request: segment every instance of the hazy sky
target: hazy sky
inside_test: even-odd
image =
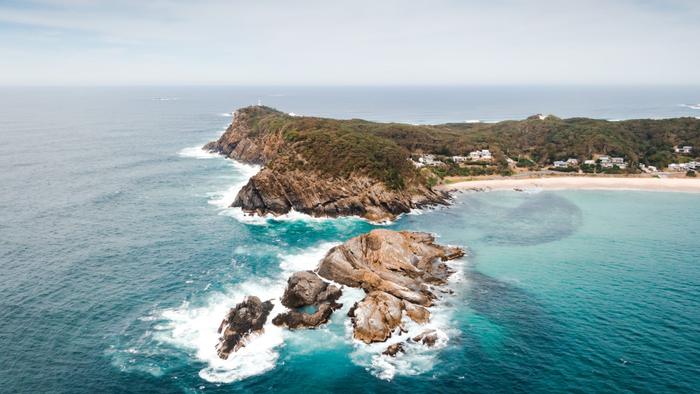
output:
[[[417,1],[410,0],[294,1],[248,0],[244,1],[126,0],[0,0],[0,85],[45,84],[119,85],[134,84],[352,85],[403,84],[700,84],[700,1],[696,0],[563,0]]]

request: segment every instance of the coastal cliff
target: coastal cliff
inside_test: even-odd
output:
[[[562,119],[552,116],[535,116],[519,121],[506,121],[495,123],[452,123],[440,125],[411,125],[395,123],[378,123],[355,119],[346,120],[293,116],[262,105],[237,109],[232,123],[218,140],[208,143],[204,148],[242,162],[261,165],[263,169],[240,190],[232,205],[248,213],[280,215],[293,210],[318,217],[359,216],[374,221],[390,220],[415,208],[448,203],[448,193],[432,188],[447,176],[512,175],[514,167],[543,168],[558,160],[574,158],[581,162],[597,155],[618,155],[628,162],[626,173],[637,173],[639,164],[652,165],[662,168],[678,158],[672,154],[674,145],[700,146],[700,120],[691,118],[612,121],[581,118]],[[468,156],[480,150],[489,152],[487,161],[473,160]]]
[[[316,118],[294,117],[267,107],[246,107],[236,111],[233,122],[219,139],[205,145],[204,149],[217,152],[239,161],[265,166],[239,192],[231,206],[242,208],[246,213],[282,215],[292,210],[318,217],[359,216],[374,221],[390,220],[413,209],[447,202],[447,194],[431,189],[417,169],[410,162],[410,152],[387,138],[379,137],[359,128],[348,127],[340,121]]]

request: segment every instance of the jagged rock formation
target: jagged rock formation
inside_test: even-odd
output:
[[[387,347],[387,348],[382,354],[387,356],[394,357],[399,353],[401,353],[405,352],[404,346],[403,343],[397,343]]]
[[[443,287],[452,271],[444,262],[464,255],[461,248],[441,246],[435,243],[432,235],[425,233],[377,229],[349,240],[343,244],[330,249],[315,272],[308,271],[296,272],[289,279],[280,303],[291,309],[274,317],[273,324],[290,328],[314,328],[328,321],[333,311],[341,307],[337,302],[343,292],[334,284],[328,283],[325,279],[344,285],[363,289],[367,295],[349,310],[348,315],[352,321],[354,338],[367,343],[386,341],[397,330],[405,332],[402,322],[405,316],[419,324],[428,322],[431,315],[428,309],[438,297],[436,293],[449,294],[450,290]],[[272,301],[262,302],[252,295],[231,309],[219,328],[223,334],[217,349],[220,357],[225,358],[243,346],[248,335],[261,331],[273,306]],[[438,338],[436,331],[426,331],[411,339],[415,343],[433,347]],[[384,354],[393,356],[403,351],[404,343],[389,346]]]
[[[359,175],[346,178],[332,178],[317,172],[294,170],[281,172],[265,168],[257,174],[241,189],[233,203],[233,207],[242,207],[245,211],[263,215],[269,213],[280,215],[293,210],[318,217],[359,216],[376,222],[392,219],[415,208],[437,204],[444,204],[447,200],[445,195],[419,184],[411,190],[390,190],[383,183],[366,176]]]
[[[336,286],[323,281],[314,273],[310,271],[301,271],[293,274],[288,280],[288,285],[282,298],[282,304],[292,310],[278,315],[272,320],[273,324],[280,326],[286,326],[291,329],[302,328],[313,328],[326,323],[329,319],[333,311],[343,306],[336,302],[342,294],[341,290]],[[312,307],[316,309],[314,313],[307,313],[299,308]]]
[[[426,346],[431,347],[435,345],[438,339],[438,333],[434,330],[427,330],[422,332],[418,335],[412,338],[412,341],[415,342],[420,343]]]
[[[427,287],[431,284],[439,285],[445,283],[452,270],[443,262],[463,256],[463,251],[459,248],[451,248],[440,246],[434,243],[434,238],[431,234],[416,232],[401,232],[379,229],[354,238],[339,246],[332,248],[319,265],[318,274],[323,277],[351,287],[360,287],[368,291],[379,290],[416,304],[430,306],[435,296]]]
[[[220,358],[227,359],[230,353],[238,350],[245,345],[245,340],[249,335],[262,332],[265,323],[270,312],[274,308],[271,301],[262,302],[258,297],[250,296],[230,310],[226,317],[219,326],[218,333],[222,334],[220,341],[217,347],[217,352]]]
[[[248,107],[236,111],[232,124],[219,139],[205,145],[205,149],[218,152],[236,160],[266,166],[239,191],[232,205],[249,213],[281,215],[293,210],[318,217],[359,216],[374,221],[390,220],[415,208],[448,203],[447,193],[433,190],[425,184],[425,180],[409,161],[409,152],[388,139],[371,134],[359,128],[348,130],[338,126],[338,121],[315,118],[296,118],[266,107]]]
[[[385,341],[396,328],[402,329],[401,322],[404,313],[411,319],[421,324],[429,321],[430,313],[425,307],[431,306],[437,297],[433,291],[434,286],[444,285],[452,271],[444,262],[463,256],[464,252],[460,248],[446,247],[435,244],[433,236],[427,233],[401,232],[380,229],[351,239],[345,243],[330,250],[321,262],[317,271],[320,276],[348,286],[362,288],[368,293],[366,297],[351,308],[349,315],[352,319],[355,338],[367,343]]]

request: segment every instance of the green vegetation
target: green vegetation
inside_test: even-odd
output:
[[[686,176],[689,177],[696,177],[696,171],[690,170],[689,169],[686,173]]]
[[[531,160],[524,158],[518,158],[517,163],[516,161],[516,166],[520,168],[525,168],[532,169],[537,167],[537,164]]]
[[[278,159],[269,165],[282,165],[292,168],[311,168],[339,177],[355,174],[363,174],[381,180],[391,189],[401,189],[416,182],[435,184],[437,178],[452,175],[466,176],[511,173],[505,162],[506,157],[518,158],[516,165],[522,168],[543,167],[556,160],[575,158],[582,161],[598,154],[626,157],[632,172],[639,163],[663,168],[679,158],[673,152],[673,146],[682,144],[700,146],[700,120],[693,118],[682,118],[662,120],[632,120],[616,122],[582,118],[561,119],[551,116],[543,120],[533,117],[520,121],[506,121],[493,124],[473,123],[455,123],[427,126],[418,126],[394,123],[377,123],[361,120],[340,120],[309,117],[293,117],[268,107],[252,107],[243,110],[249,115],[252,135],[278,134],[286,141]],[[430,153],[447,156],[464,155],[473,150],[488,148],[494,153],[495,163],[458,165],[447,159],[445,168],[434,167],[429,171],[418,171],[408,160],[412,154]],[[617,173],[626,171],[618,168],[602,170],[598,166],[580,166],[585,173],[598,172]]]

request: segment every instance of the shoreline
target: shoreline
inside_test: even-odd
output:
[[[460,181],[453,183],[438,185],[436,189],[446,191],[488,191],[511,190],[519,191],[532,190],[623,190],[673,192],[700,193],[700,178],[664,178],[642,177],[605,177],[583,176],[557,176],[555,177],[517,178],[510,178],[480,179]]]

